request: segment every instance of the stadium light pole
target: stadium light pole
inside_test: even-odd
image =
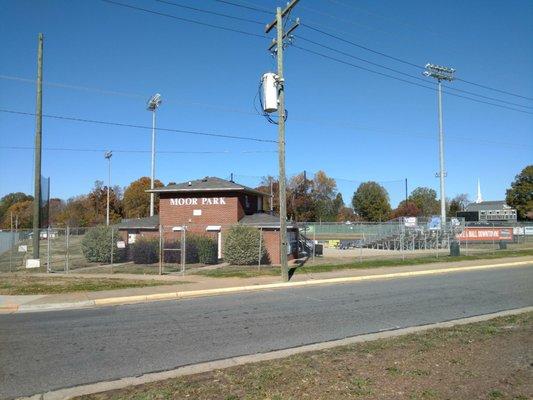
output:
[[[106,218],[106,225],[109,226],[110,222],[110,194],[111,174],[111,163],[112,151],[109,151],[105,152],[104,156],[108,161],[108,176],[107,195],[107,199]]]
[[[162,101],[161,95],[159,93],[155,93],[148,101],[147,106],[147,110],[152,111],[152,131],[151,154],[151,178],[150,189],[153,190],[154,188],[155,162],[155,137],[156,115],[156,111]],[[150,216],[154,216],[154,199],[155,195],[152,191],[150,194]]]
[[[444,138],[442,112],[442,80],[453,82],[454,78],[455,69],[451,68],[428,63],[425,67],[426,69],[423,73],[425,76],[437,79],[438,83],[438,114],[439,136],[439,173],[435,174],[440,178],[440,194],[441,216],[441,227],[446,226],[446,216],[445,193],[445,177],[446,175],[444,163]]]

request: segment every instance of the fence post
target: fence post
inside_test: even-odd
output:
[[[70,229],[68,225],[67,224],[66,231],[66,258],[65,271],[68,275],[70,266],[69,265],[69,243]]]
[[[492,253],[495,253],[495,239],[494,241],[495,229],[494,222],[492,222]]]
[[[48,226],[47,230],[46,228],[47,236],[47,254],[46,259],[47,269],[47,273],[50,273],[51,271],[50,258],[50,227]]]
[[[163,234],[163,228],[161,224],[159,226],[159,275],[162,275],[163,273],[163,242],[162,238]]]
[[[259,230],[259,247],[258,264],[258,269],[262,268],[261,267],[262,249],[262,227],[260,227]]]
[[[110,255],[110,259],[111,267],[113,267],[114,261],[113,255],[114,251],[114,237],[113,232],[114,234],[113,228],[112,226],[110,231],[111,233],[111,242],[110,251],[111,251]]]
[[[183,276],[185,273],[186,251],[186,246],[185,242],[186,238],[185,230],[185,226],[183,226],[181,232],[181,272]]]
[[[316,240],[316,224],[314,224],[313,229],[313,236],[312,251],[312,255],[313,265],[315,262],[315,258]]]

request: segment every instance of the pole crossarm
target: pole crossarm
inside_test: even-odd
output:
[[[294,25],[285,32],[283,36],[283,41],[285,41],[285,39],[290,38],[293,31],[300,25],[300,21],[298,17]],[[271,44],[268,49],[268,51],[273,51],[274,48],[277,47],[277,40],[275,39],[273,39]]]
[[[300,1],[298,0],[291,0],[283,10],[282,9],[281,16],[282,18],[286,16],[289,11]],[[265,33],[269,33],[272,28],[276,26],[277,22],[277,19],[274,19],[271,23],[267,24],[265,29]]]

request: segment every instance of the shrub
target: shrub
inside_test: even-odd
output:
[[[199,236],[195,238],[195,243],[197,251],[198,257],[198,262],[202,264],[216,264],[218,260],[218,248],[217,241],[211,238],[204,236]]]
[[[265,258],[266,253],[263,240],[258,229],[252,227],[240,226],[234,226],[225,232],[224,241],[224,258],[226,262],[235,265],[251,265],[258,264],[259,252],[259,245],[261,241],[261,259]]]
[[[155,263],[159,261],[159,243],[157,239],[139,238],[132,246],[132,259],[135,264],[151,264]]]
[[[125,253],[124,249],[118,249],[116,245],[117,241],[121,240],[120,236],[117,230],[112,230],[112,228],[107,226],[98,226],[88,230],[81,242],[81,246],[82,252],[87,261],[107,264],[111,262],[111,248],[113,253],[113,262],[119,262],[125,259]]]
[[[186,264],[193,264],[198,263],[207,264],[215,264],[217,261],[217,242],[210,238],[200,235],[188,234],[186,238]],[[181,263],[181,251],[168,250],[164,252],[164,261],[167,263]],[[166,242],[164,248],[167,249],[181,249],[181,241],[174,241],[172,242]]]

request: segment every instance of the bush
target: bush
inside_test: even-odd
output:
[[[111,248],[113,252],[113,262],[118,262],[123,261],[125,257],[125,253],[124,249],[118,249],[116,245],[117,241],[121,240],[118,231],[106,226],[98,226],[88,230],[81,242],[81,246],[82,252],[87,261],[107,264],[111,262]]]
[[[259,245],[261,241],[261,259],[265,258],[266,254],[264,243],[262,238],[258,229],[252,227],[240,226],[234,226],[225,232],[224,241],[224,260],[229,263],[235,265],[253,265],[258,264],[259,254]]]
[[[159,243],[157,239],[139,238],[132,246],[132,259],[135,264],[153,264],[159,262]]]
[[[217,241],[211,238],[203,236],[199,236],[195,238],[195,243],[197,251],[198,257],[198,262],[202,264],[216,264],[218,260],[218,248]]]
[[[188,234],[186,238],[186,264],[193,264],[198,263],[207,264],[217,264],[217,244],[215,240],[201,235]],[[164,251],[164,261],[167,263],[181,263],[181,251],[172,250]],[[165,249],[181,249],[181,241],[174,241],[172,242],[166,242],[164,246]]]

